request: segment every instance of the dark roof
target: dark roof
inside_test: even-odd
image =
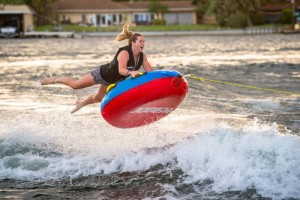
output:
[[[261,10],[266,11],[280,11],[284,9],[292,9],[293,7],[292,3],[290,2],[280,2],[282,3],[270,4],[269,4],[262,6]],[[295,3],[295,8],[299,5],[296,0]]]
[[[148,9],[151,2],[134,2],[130,3],[129,1],[127,2],[115,2],[111,0],[59,0],[58,3],[58,10],[146,10]],[[182,1],[162,1],[161,3],[165,5],[171,10],[193,10],[196,8],[192,5],[191,1],[184,0]]]
[[[196,6],[192,5],[192,1],[164,1],[161,3],[167,6],[171,9],[195,9],[195,7]]]
[[[165,5],[170,9],[194,9],[196,8],[192,5],[192,1],[161,1],[161,4]],[[152,2],[146,1],[148,2],[131,2],[133,3],[127,2],[121,2],[121,4],[126,5],[128,7],[135,9],[147,9],[151,3]]]
[[[58,3],[58,10],[99,10],[103,10],[114,9],[112,10],[121,9],[129,9],[126,6],[116,2],[114,2],[110,0],[59,0]]]

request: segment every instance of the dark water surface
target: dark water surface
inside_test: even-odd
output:
[[[0,198],[15,199],[205,199],[300,199],[300,35],[277,35],[228,36],[146,37],[145,53],[155,69],[170,69],[179,71],[186,76],[189,83],[189,93],[179,108],[167,117],[153,124],[144,127],[132,129],[119,129],[112,127],[104,121],[99,113],[99,105],[88,106],[74,114],[70,114],[76,100],[96,91],[97,86],[81,90],[75,91],[61,85],[40,86],[37,80],[47,75],[70,76],[79,77],[90,72],[98,65],[108,62],[113,58],[117,48],[126,44],[114,42],[112,37],[76,39],[0,39]],[[188,75],[203,78],[207,81],[189,78]]]

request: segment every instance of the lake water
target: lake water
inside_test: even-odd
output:
[[[0,198],[55,199],[235,199],[300,199],[300,34],[286,35],[276,34],[271,35],[235,36],[190,36],[146,37],[145,52],[154,68],[176,70],[185,75],[189,85],[188,95],[179,108],[165,118],[148,126],[131,129],[120,129],[112,127],[101,117],[98,104],[87,106],[74,114],[70,113],[76,100],[96,91],[97,86],[75,91],[61,85],[40,86],[38,80],[47,75],[79,77],[90,72],[97,66],[109,62],[118,48],[127,42],[114,42],[114,37],[107,37],[76,39],[10,39],[0,40]],[[188,74],[205,80],[191,79]]]

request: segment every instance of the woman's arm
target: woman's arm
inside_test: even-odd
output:
[[[117,58],[118,62],[119,74],[124,76],[128,76],[131,75],[129,71],[128,69],[127,71],[127,63],[129,59],[129,55],[127,51],[125,50],[124,50],[120,52]]]
[[[147,71],[153,71],[153,69],[148,61],[147,57],[145,53],[143,53],[143,61],[142,65],[144,70]]]

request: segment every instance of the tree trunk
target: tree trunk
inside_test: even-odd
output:
[[[248,27],[252,27],[253,25],[250,15],[250,13],[248,13],[247,16],[247,25]]]

